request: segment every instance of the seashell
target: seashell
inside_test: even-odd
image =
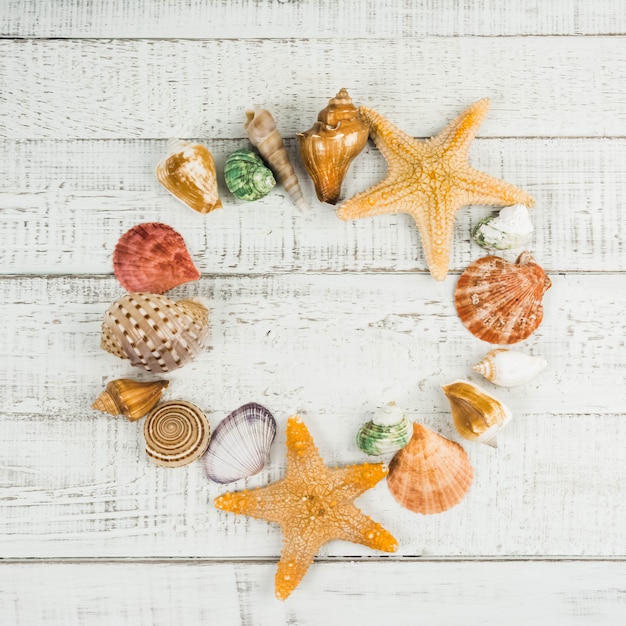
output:
[[[337,94],[319,114],[317,122],[306,132],[297,134],[301,157],[304,165],[314,184],[317,196],[320,201],[335,205],[339,198],[343,180],[352,162],[365,147],[369,134],[369,127],[361,118],[346,89],[342,88]]]
[[[504,349],[493,349],[487,353],[480,362],[472,366],[473,370],[479,373],[496,385],[506,387],[512,387],[529,382],[539,374],[548,364],[544,359],[516,351]]]
[[[283,186],[297,207],[304,211],[309,208],[304,198],[298,180],[281,137],[277,130],[275,121],[271,113],[266,109],[258,111],[246,111],[247,120],[244,127],[253,146],[257,147],[264,160],[269,164],[278,180]]]
[[[552,284],[545,272],[534,260],[529,251],[524,251],[513,264],[497,256],[484,257],[470,264],[460,277],[455,290],[455,303],[457,312],[462,322],[476,337],[490,343],[499,344],[513,344],[525,339],[535,331],[543,319],[542,297]]]
[[[479,221],[473,231],[472,236],[475,242],[485,249],[506,250],[523,246],[529,241],[533,232],[533,225],[530,219],[528,208],[523,203],[502,208],[499,212],[491,215]]]
[[[390,463],[387,481],[389,489],[396,500],[404,507],[414,512],[424,514],[433,514],[442,512],[458,504],[465,496],[471,485],[473,478],[473,470],[468,457],[462,446],[437,434],[418,423],[414,423],[412,437],[408,444],[395,455]]]
[[[170,154],[156,166],[156,175],[160,183],[176,198],[195,211],[204,214],[208,213],[216,209],[222,208],[222,204],[218,194],[218,189],[215,163],[211,152],[204,146],[200,144],[193,144],[176,140],[170,140],[169,144]]]
[[[496,438],[498,431],[505,427],[513,415],[510,409],[482,388],[467,381],[456,381],[442,388],[450,403],[453,422],[460,435],[469,440],[479,443],[484,443],[493,447],[497,447]]]
[[[129,359],[132,365],[150,372],[167,372],[183,366],[200,353],[208,331],[208,309],[200,299],[187,299],[175,301],[161,295],[146,293],[131,293],[115,301],[105,313],[102,329],[101,348],[123,359]]]
[[[273,174],[265,165],[261,158],[251,150],[245,149],[240,149],[229,155],[225,163],[224,176],[227,187],[237,198],[247,201],[255,201],[267,195],[276,184]]]
[[[372,420],[364,424],[357,433],[356,440],[358,447],[366,453],[375,456],[396,452],[407,444],[411,437],[412,430],[411,423],[402,412],[395,402],[390,402],[380,411],[376,414]]]
[[[144,426],[144,434],[146,445],[146,454],[158,465],[165,467],[178,467],[186,465],[199,458],[207,450],[211,433],[209,421],[201,409],[189,402],[177,400],[162,403],[153,409],[146,419]]]
[[[164,389],[168,387],[170,381],[164,380],[142,382],[129,379],[117,379],[109,382],[106,387],[91,406],[92,408],[115,416],[122,415],[126,417],[131,421],[136,421],[148,413],[160,400]]]
[[[200,273],[194,265],[181,235],[168,225],[159,223],[144,223],[133,227],[122,236],[115,247],[113,258],[114,272],[119,281],[126,290],[133,292],[148,292],[161,294],[177,286],[200,278]]]
[[[207,477],[216,482],[224,484],[254,475],[262,470],[266,462],[270,447],[276,435],[276,422],[271,413],[264,407],[255,403],[248,403],[238,408],[225,418],[216,428],[204,461],[204,466]]]

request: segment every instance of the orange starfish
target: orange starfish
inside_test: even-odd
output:
[[[341,205],[337,213],[341,219],[347,220],[383,214],[404,212],[412,216],[417,224],[429,269],[434,279],[443,280],[447,275],[455,215],[461,207],[472,204],[503,205],[523,204],[531,208],[536,203],[530,195],[514,186],[471,167],[467,160],[470,145],[489,108],[489,99],[483,99],[471,105],[437,135],[427,140],[418,140],[404,133],[375,111],[365,107],[359,107],[360,116],[370,125],[370,135],[387,161],[389,167],[387,176],[384,180],[367,190],[358,194]]]
[[[342,468],[330,468],[325,465],[306,426],[297,415],[288,419],[287,427],[287,470],[284,478],[266,487],[225,494],[215,499],[215,506],[220,509],[277,523],[283,530],[283,549],[275,578],[276,597],[285,600],[302,579],[319,548],[333,539],[345,540],[388,552],[396,551],[398,544],[394,537],[380,525],[362,513],[353,503],[354,499],[378,483],[387,473],[387,467],[383,463],[347,466]]]

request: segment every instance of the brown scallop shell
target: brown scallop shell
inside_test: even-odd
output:
[[[131,421],[136,421],[148,413],[159,401],[165,388],[169,386],[169,381],[165,380],[142,382],[129,379],[117,379],[109,382],[106,387],[92,405],[92,408],[115,416],[123,415]]]
[[[424,514],[433,514],[442,512],[458,504],[465,496],[471,485],[473,478],[473,469],[466,453],[460,445],[437,434],[418,423],[413,423],[413,435],[409,443],[394,456],[390,464],[387,480],[388,486],[395,499],[404,507],[414,512]]]
[[[125,233],[118,242],[114,251],[113,260],[114,272],[122,286],[129,292],[148,292],[161,294],[177,286],[200,278],[200,273],[195,266],[190,256],[182,236],[170,226],[160,223],[144,223],[135,226]]]
[[[339,199],[342,182],[352,162],[365,146],[369,135],[369,127],[361,118],[346,89],[341,89],[337,94],[319,114],[317,122],[306,132],[297,134],[301,157],[304,165],[314,184],[317,196],[320,201],[335,205]]]
[[[522,341],[531,335],[540,324],[543,318],[542,297],[551,286],[551,282],[544,270],[536,263],[530,253],[525,250],[513,264],[498,256],[489,256],[479,259],[468,266],[459,279],[455,293],[455,303],[457,312],[464,325],[478,338],[493,344],[512,344]]]

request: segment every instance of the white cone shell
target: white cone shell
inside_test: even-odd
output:
[[[487,353],[481,361],[472,368],[496,385],[506,387],[511,387],[527,383],[536,377],[548,364],[544,359],[516,351],[503,349],[494,349]]]

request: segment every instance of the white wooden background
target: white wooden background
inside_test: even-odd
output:
[[[622,0],[502,0],[232,1],[0,0],[0,312],[4,340],[0,385],[0,623],[13,625],[124,624],[452,624],[625,624],[626,620],[626,314],[626,13]],[[489,95],[493,106],[470,153],[473,165],[523,187],[536,197],[534,253],[553,279],[542,328],[520,347],[550,361],[544,376],[524,388],[496,391],[516,412],[497,449],[466,444],[477,476],[464,503],[437,517],[420,517],[400,508],[381,483],[358,503],[400,540],[400,550],[388,557],[339,541],[326,546],[293,596],[284,604],[273,598],[273,576],[281,545],[280,531],[266,523],[216,511],[211,500],[226,489],[205,480],[200,464],[174,470],[151,466],[143,453],[141,425],[95,413],[88,407],[108,379],[139,373],[98,348],[103,310],[123,292],[111,273],[111,252],[121,232],[141,221],[164,221],[181,231],[204,277],[174,293],[206,296],[212,304],[210,350],[172,376],[167,398],[188,398],[206,409],[214,426],[234,407],[256,399],[276,414],[280,430],[267,471],[247,481],[249,487],[275,480],[283,473],[285,418],[301,410],[327,462],[341,464],[366,460],[353,441],[356,430],[377,406],[395,398],[413,418],[458,441],[439,385],[472,374],[468,367],[489,348],[467,333],[456,317],[452,297],[456,277],[470,261],[485,254],[470,242],[470,229],[489,209],[473,206],[458,215],[450,277],[441,285],[428,277],[415,226],[403,215],[343,223],[315,200],[310,182],[303,182],[313,207],[300,215],[280,189],[256,204],[235,203],[222,184],[223,212],[196,216],[161,189],[152,172],[170,136],[202,139],[221,165],[229,152],[246,144],[242,126],[245,108],[261,104],[273,110],[295,160],[294,133],[308,128],[328,99],[344,85],[356,100],[377,109],[413,136],[429,136],[470,102]],[[385,176],[385,162],[371,145],[350,170],[344,195],[348,196]]]

